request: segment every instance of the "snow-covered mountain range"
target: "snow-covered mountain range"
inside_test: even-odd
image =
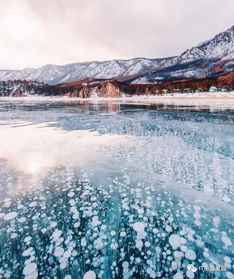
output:
[[[17,80],[37,81],[52,85],[88,79],[114,79],[128,83],[155,83],[163,81],[200,78],[216,76],[228,73],[234,71],[234,25],[231,28],[215,36],[215,37],[192,48],[187,50],[178,56],[161,59],[136,58],[128,60],[118,60],[98,62],[75,63],[62,66],[52,65],[46,65],[36,69],[30,68],[19,70],[0,70],[0,81]]]
[[[101,62],[94,62],[78,63],[70,64],[62,66],[52,65],[46,65],[36,69],[12,70],[0,70],[0,80],[10,80],[14,79],[25,80],[33,80],[50,84],[56,84],[70,82],[80,80],[84,80],[88,78],[103,79],[110,79],[110,78],[127,76],[136,75],[141,73],[148,72],[154,69],[161,67],[165,67],[165,65],[170,65],[172,58],[159,59],[135,58],[128,60],[117,60]]]

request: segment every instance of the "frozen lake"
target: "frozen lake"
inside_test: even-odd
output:
[[[234,230],[233,226],[234,206],[233,184],[234,178],[234,107],[229,107],[227,99],[224,103],[210,102],[204,105],[198,102],[194,107],[190,101],[177,102],[117,101],[42,100],[0,99],[0,278],[25,279],[44,278],[63,279],[128,278],[234,278],[233,272],[234,248],[233,242]]]

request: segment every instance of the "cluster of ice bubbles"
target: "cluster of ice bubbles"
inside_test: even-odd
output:
[[[181,194],[176,195],[165,187],[155,187],[155,182],[146,184],[139,179],[135,183],[126,173],[121,176],[109,177],[109,185],[97,185],[89,179],[89,173],[79,180],[71,170],[57,169],[52,172],[39,189],[24,192],[6,199],[1,203],[0,220],[0,277],[16,279],[56,278],[73,279],[82,278],[86,279],[107,278],[234,278],[231,271],[233,267],[233,244],[231,238],[233,234],[233,228],[228,217],[221,217],[218,212],[205,208],[199,199],[188,203]],[[225,266],[225,270],[219,272],[215,271],[199,270],[197,268],[204,265],[212,266]],[[192,264],[196,269],[186,268]]]

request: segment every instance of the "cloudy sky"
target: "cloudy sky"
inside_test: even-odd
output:
[[[234,24],[233,20],[234,0],[100,0],[0,0],[0,69],[19,69],[27,67],[37,67],[47,64],[65,64],[69,63],[96,60],[123,59],[138,57],[156,58],[177,55],[186,49],[212,37],[216,34],[229,28]]]

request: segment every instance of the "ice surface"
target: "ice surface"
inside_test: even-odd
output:
[[[0,268],[0,278],[64,278],[68,279],[79,278],[214,278],[233,278],[233,256],[233,157],[234,153],[233,138],[233,113],[229,110],[211,112],[206,109],[170,106],[154,106],[125,103],[57,104],[22,104],[16,102],[17,110],[13,104],[0,104],[0,131],[2,138],[0,149],[0,191],[1,195],[0,214],[0,261],[4,263]],[[227,267],[225,271],[213,273],[206,271],[194,271],[186,267],[191,264],[197,269],[204,264]],[[31,158],[38,164],[32,173],[27,167]],[[46,162],[46,170],[41,166]],[[39,153],[41,157],[34,156]]]

